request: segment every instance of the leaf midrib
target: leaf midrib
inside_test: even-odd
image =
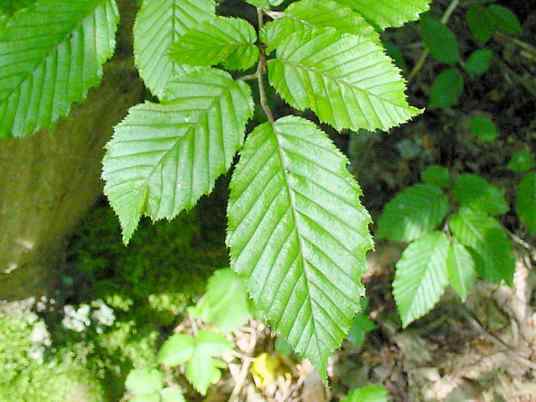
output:
[[[274,135],[277,147],[278,155],[281,164],[285,187],[290,202],[296,235],[298,239],[299,254],[302,261],[303,274],[305,278],[305,284],[307,295],[307,302],[311,311],[312,319],[313,335],[316,341],[315,343],[319,358],[321,355],[320,344],[321,342],[317,335],[316,322],[309,283],[308,273],[306,267],[307,262],[304,256],[304,246],[302,237],[300,234],[299,225],[293,192],[288,179],[288,175],[285,162],[285,158],[282,150],[283,148],[278,137],[278,132],[274,123],[271,123],[273,135]],[[307,350],[305,350],[303,354],[307,354]]]

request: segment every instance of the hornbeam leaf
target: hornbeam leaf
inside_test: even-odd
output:
[[[410,242],[435,229],[443,221],[449,210],[448,199],[442,191],[442,190],[434,185],[426,184],[417,184],[403,190],[387,203],[382,214],[379,219],[378,226],[378,237],[393,241]]]
[[[310,32],[296,32],[277,48],[277,58],[268,62],[270,82],[284,99],[292,106],[300,110],[309,108],[317,114],[321,121],[326,122],[338,129],[351,129],[386,130],[407,121],[422,112],[408,104],[405,95],[405,84],[399,70],[393,64],[391,59],[385,55],[382,47],[369,39],[351,35],[341,34],[335,30],[327,28]]]
[[[186,32],[170,49],[170,56],[176,63],[203,66],[209,66],[224,63],[226,68],[242,70],[250,68],[257,61],[259,54],[258,48],[255,44],[257,37],[255,30],[246,20],[236,18],[218,17],[202,23]]]
[[[421,13],[428,11],[430,7],[431,0],[406,0],[402,1],[398,0],[336,0],[340,3],[349,6],[359,13],[371,23],[382,29],[390,27],[399,27],[408,22],[416,21]]]
[[[475,269],[475,263],[469,251],[460,243],[455,239],[453,239],[450,244],[447,262],[448,275],[450,284],[463,301],[465,302],[469,292],[473,287],[477,277]]]
[[[380,43],[379,35],[367,21],[349,7],[342,6],[335,1],[327,0],[303,0],[292,4],[285,10],[283,18],[279,18],[267,24],[261,32],[261,38],[268,46],[268,51],[270,52],[277,47],[293,33],[299,31],[310,31],[320,28],[334,28],[339,32],[357,35],[369,38],[372,41]]]
[[[173,61],[169,55],[170,46],[189,30],[202,22],[215,17],[215,0],[144,0],[141,8],[136,17],[134,28],[134,50],[135,62],[142,78],[152,93],[161,99],[164,95],[167,85],[174,76],[193,70],[192,67],[185,66]]]
[[[199,198],[212,190],[216,178],[229,168],[236,152],[243,142],[246,123],[253,113],[253,105],[249,87],[243,82],[234,81],[230,75],[222,71],[206,68],[180,76],[171,82],[166,97],[174,100],[160,104],[148,102],[131,108],[126,119],[116,127],[114,136],[107,146],[107,152],[104,160],[103,177],[106,182],[104,190],[119,217],[123,230],[123,240],[127,243],[137,226],[141,215],[149,215],[153,220],[174,218],[182,210],[192,208]]]
[[[485,279],[492,282],[499,282],[503,280],[509,284],[513,284],[513,276],[515,269],[515,259],[512,248],[512,244],[507,234],[502,226],[499,222],[482,211],[470,209],[471,208],[463,207],[449,219],[449,227],[454,236],[460,243],[469,248],[475,261],[475,267],[480,276]]]
[[[115,46],[115,35],[119,17],[115,0],[79,0],[75,2],[67,2],[63,0],[41,0],[28,8],[18,12],[4,24],[0,32],[0,137],[20,137],[31,134],[41,129],[51,128],[58,119],[67,115],[73,103],[82,101],[87,95],[89,89],[99,84],[103,74],[102,65],[112,56]]]
[[[412,243],[405,249],[396,267],[395,279],[393,283],[394,296],[404,327],[429,312],[439,300],[448,284],[447,259],[449,248],[449,241],[444,233],[436,231],[428,234]]]
[[[230,184],[231,191],[228,209],[228,230],[227,243],[230,248],[232,269],[246,278],[251,295],[257,307],[277,332],[284,336],[297,353],[309,358],[325,379],[328,356],[339,346],[351,327],[352,320],[360,306],[360,296],[363,290],[360,280],[366,266],[365,254],[373,246],[369,230],[370,217],[359,201],[361,190],[347,170],[348,161],[313,123],[298,117],[285,117],[272,124],[266,123],[259,126],[248,136]]]

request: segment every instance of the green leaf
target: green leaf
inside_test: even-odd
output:
[[[376,325],[369,318],[366,314],[359,313],[354,319],[349,333],[348,338],[353,345],[358,348],[362,346],[368,333],[376,329]]]
[[[496,21],[489,9],[481,5],[476,4],[469,8],[466,14],[466,20],[472,34],[476,41],[485,44],[493,35],[496,31]]]
[[[398,310],[401,317],[403,326],[407,327],[413,321],[420,318],[430,311],[439,300],[448,284],[447,259],[449,247],[449,241],[444,233],[436,231],[428,234],[410,244],[404,251],[401,258],[396,265],[396,271],[393,286],[393,291]]]
[[[193,337],[189,335],[179,334],[174,334],[165,341],[158,354],[158,363],[170,366],[176,366],[184,363],[191,359],[195,348],[195,341]]]
[[[467,249],[455,239],[453,239],[450,244],[447,261],[447,266],[449,282],[452,287],[465,303],[468,294],[473,287],[477,276],[475,269],[475,264],[471,255]]]
[[[211,66],[223,63],[226,68],[240,70],[248,69],[257,62],[259,55],[258,49],[255,44],[257,37],[255,30],[246,20],[237,18],[218,17],[199,24],[189,30],[183,35],[171,46],[170,53],[172,60],[179,65]]]
[[[163,386],[163,374],[157,369],[141,368],[143,369],[134,369],[128,374],[125,385],[127,390],[133,394],[138,395],[145,395],[159,392]]]
[[[497,30],[510,35],[518,35],[522,33],[522,27],[520,22],[517,16],[509,9],[500,5],[493,4],[488,7],[488,11],[493,17]]]
[[[194,316],[214,325],[224,332],[228,332],[236,330],[246,323],[250,316],[249,303],[247,291],[246,287],[241,278],[230,269],[217,270],[208,281],[207,290],[204,296],[202,297],[193,311]]]
[[[464,78],[456,68],[449,68],[451,69],[444,70],[437,76],[432,85],[430,95],[429,104],[430,108],[449,108],[458,104],[459,98],[463,92],[464,86]]]
[[[374,385],[369,385],[351,390],[351,392],[340,402],[389,402],[389,395],[387,391],[383,386],[379,385]]]
[[[183,210],[191,209],[201,196],[211,191],[217,178],[231,166],[235,153],[242,144],[246,125],[253,112],[253,104],[249,87],[243,82],[234,81],[230,75],[222,71],[206,68],[179,77],[170,83],[167,98],[174,100],[160,104],[148,102],[131,108],[126,119],[116,127],[112,140],[108,143],[106,155],[104,159],[103,176],[106,182],[104,191],[120,219],[123,230],[123,239],[126,244],[135,230],[142,215],[150,216],[154,220],[171,219]]]
[[[11,16],[21,9],[27,8],[33,5],[37,0],[0,0],[0,14],[4,14],[7,16]]]
[[[407,121],[422,112],[408,104],[404,93],[405,85],[399,71],[385,54],[381,46],[374,42],[357,36],[341,34],[332,29],[325,29],[314,32],[297,32],[289,37],[277,50],[277,58],[268,62],[270,82],[289,104],[299,110],[312,109],[322,121],[330,124],[339,130],[346,128],[357,130],[362,128],[370,130],[380,129],[387,130]]]
[[[425,44],[433,58],[440,62],[448,64],[455,64],[460,61],[460,53],[457,39],[453,32],[445,25],[438,20],[428,15],[424,15],[420,21],[421,35]]]
[[[250,292],[258,310],[267,318],[277,332],[286,338],[297,354],[309,358],[325,380],[327,359],[346,336],[359,306],[359,300],[363,290],[360,279],[366,268],[366,253],[373,246],[369,230],[370,217],[359,201],[361,190],[347,169],[348,161],[314,124],[302,118],[289,116],[279,120],[273,125],[268,123],[260,125],[248,136],[230,185],[231,191],[228,210],[228,230],[227,243],[230,248],[232,268],[247,279]]]
[[[148,394],[137,395],[129,401],[132,402],[161,402],[160,395],[161,394],[157,392],[153,392]]]
[[[533,172],[526,175],[525,176],[517,187],[516,206],[517,213],[522,223],[527,227],[529,234],[533,236],[536,235],[536,172]]]
[[[177,41],[179,37],[202,22],[215,17],[215,0],[145,0],[136,17],[134,28],[134,53],[136,65],[144,82],[154,95],[162,99],[167,86],[171,79],[184,72],[191,71],[192,67],[181,65],[173,61],[168,53],[172,44]]]
[[[432,231],[442,222],[446,215],[449,207],[447,198],[439,188],[433,185],[427,184],[419,184],[406,188],[399,193],[390,201],[386,205],[378,223],[378,238],[394,241],[409,242],[418,238]]]
[[[450,185],[450,175],[449,170],[445,167],[437,165],[430,165],[421,173],[421,177],[424,182],[433,185],[443,188],[448,188]]]
[[[218,382],[221,377],[221,373],[219,369],[221,365],[214,357],[222,355],[232,350],[233,344],[221,335],[212,332],[204,331],[199,331],[195,339],[196,346],[191,358],[186,367],[186,376],[189,382],[193,385],[195,389],[203,395],[205,395],[207,390],[210,385]]]
[[[81,0],[74,2],[66,2],[62,0],[42,0],[29,8],[16,13],[0,31],[0,52],[1,58],[0,79],[0,137],[20,137],[34,133],[39,130],[53,127],[54,123],[69,113],[72,104],[83,100],[87,95],[89,89],[99,84],[103,73],[102,65],[112,56],[115,46],[115,35],[119,17],[117,8],[114,0]]]
[[[259,8],[268,9],[272,6],[277,6],[283,3],[284,0],[246,0],[246,2],[254,6]]]
[[[478,211],[482,211],[494,216],[504,214],[510,209],[505,197],[503,190],[491,184],[486,180],[480,176],[472,174],[463,174],[458,177],[455,183],[453,190],[454,196],[461,206],[468,207]]]
[[[470,118],[469,123],[469,131],[475,136],[479,138],[482,142],[489,143],[495,141],[498,135],[498,131],[496,125],[489,117],[477,115]]]
[[[533,154],[527,149],[522,149],[517,151],[513,154],[511,159],[508,164],[508,168],[514,172],[521,173],[526,172],[532,169],[536,166],[536,162]]]
[[[378,27],[382,30],[389,27],[399,27],[409,22],[418,20],[420,14],[429,10],[431,0],[406,0],[402,1],[398,0],[336,0],[340,3],[349,6],[359,13],[372,24]]]
[[[185,402],[184,396],[183,395],[180,389],[176,388],[168,387],[162,390],[160,394],[161,398],[161,402]]]
[[[177,334],[173,335],[163,344],[158,357],[159,363],[169,366],[174,366],[186,363],[186,377],[198,392],[205,395],[207,390],[210,385],[219,381],[221,374],[219,369],[220,363],[213,358],[224,354],[232,350],[233,344],[222,335],[207,331],[199,331],[195,337],[182,334]]]
[[[380,42],[379,35],[369,23],[349,7],[345,7],[335,1],[327,0],[303,0],[292,4],[285,10],[283,18],[279,18],[267,24],[261,32],[261,38],[264,43],[268,45],[268,52],[272,51],[279,46],[291,35],[296,32],[310,32],[316,29],[325,28],[335,28],[338,32],[357,35],[361,37],[365,37],[374,42]]]
[[[512,284],[515,267],[515,258],[513,254],[511,241],[506,233],[498,221],[481,211],[477,211],[467,208],[462,208],[459,212],[451,217],[449,221],[449,228],[457,240],[465,246],[469,248],[472,253],[475,263],[476,270],[482,278],[492,282],[499,282],[503,279],[507,284]]]
[[[472,53],[464,65],[465,69],[472,78],[480,76],[486,73],[489,69],[492,61],[494,57],[494,51],[487,49],[478,49]]]

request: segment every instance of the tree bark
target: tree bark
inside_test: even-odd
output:
[[[69,117],[60,121],[56,129],[50,132],[44,131],[23,139],[11,139],[0,142],[0,299],[13,300],[49,294],[57,280],[66,239],[99,195],[102,187],[100,176],[103,147],[113,132],[113,128],[126,114],[129,107],[142,99],[143,87],[129,61],[122,60],[120,55],[130,48],[130,31],[132,7],[127,5],[131,1],[122,1],[121,12],[124,21],[120,30],[118,49],[119,56],[106,66],[102,85],[90,91],[88,99],[74,107]]]

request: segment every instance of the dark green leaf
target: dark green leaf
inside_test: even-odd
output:
[[[523,224],[527,227],[528,231],[532,236],[536,235],[536,172],[533,172],[526,175],[522,180],[517,189],[516,206],[517,213]]]
[[[439,187],[428,184],[419,184],[406,188],[399,193],[390,201],[386,205],[378,223],[378,237],[395,241],[409,242],[416,239],[434,230],[444,219],[448,211],[448,200]]]
[[[421,177],[424,182],[430,184],[443,188],[446,188],[450,186],[450,175],[449,170],[445,167],[437,165],[430,165],[421,173]]]
[[[432,57],[440,62],[448,64],[454,64],[460,61],[460,53],[457,39],[453,32],[445,25],[438,20],[428,15],[426,15],[421,18],[420,25],[422,38]]]
[[[430,93],[429,106],[432,108],[448,108],[457,105],[459,101],[459,98],[463,92],[464,88],[464,81],[463,77],[457,69],[452,68],[443,71],[438,75],[433,83]]]
[[[496,31],[496,23],[495,19],[491,13],[486,7],[476,4],[469,8],[466,14],[466,20],[473,36],[477,42],[484,44],[491,38]]]
[[[520,22],[518,18],[511,10],[507,8],[497,4],[493,4],[488,7],[488,11],[493,16],[497,30],[510,35],[518,35],[522,33],[522,27]]]
[[[486,73],[489,69],[492,61],[494,57],[494,51],[487,49],[478,49],[472,53],[464,65],[465,70],[473,77],[477,77],[482,75]]]
[[[489,143],[495,141],[498,135],[498,131],[496,126],[493,121],[489,118],[485,116],[472,116],[469,121],[469,129],[472,134],[477,137],[483,142]]]
[[[508,168],[513,171],[519,173],[526,172],[530,170],[536,166],[536,162],[533,153],[527,149],[523,149],[518,151],[513,154],[511,159],[508,164]]]
[[[509,210],[509,206],[505,198],[504,191],[493,185],[480,176],[472,174],[462,174],[456,181],[453,190],[454,195],[460,205],[471,208],[478,211],[482,211],[492,215],[501,215],[505,213]]]

